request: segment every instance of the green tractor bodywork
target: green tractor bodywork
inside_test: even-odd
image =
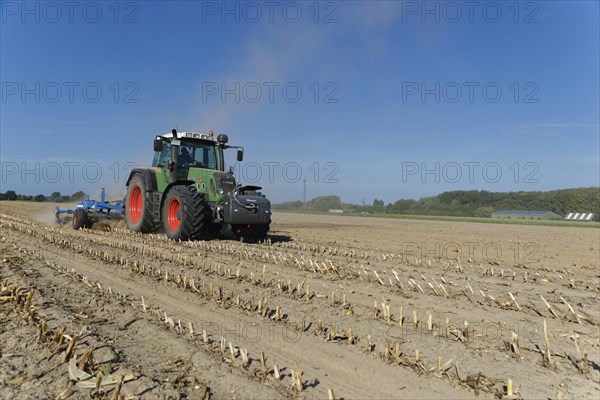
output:
[[[132,170],[127,183],[127,195],[125,203],[125,214],[129,229],[136,232],[147,233],[155,232],[161,223],[168,237],[177,240],[188,240],[209,239],[214,238],[224,224],[230,224],[237,238],[252,241],[259,241],[266,238],[271,218],[270,202],[258,191],[262,188],[255,186],[241,186],[236,184],[232,169],[225,171],[224,150],[231,148],[238,149],[237,158],[240,162],[243,158],[243,151],[241,147],[227,145],[228,136],[221,133],[215,141],[212,131],[207,134],[188,132],[178,133],[174,130],[169,134],[157,136],[154,141],[154,158],[151,168],[139,168]]]

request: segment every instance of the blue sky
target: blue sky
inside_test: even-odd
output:
[[[62,2],[2,2],[0,66],[2,89],[0,125],[1,191],[12,190],[28,194],[84,191],[95,194],[103,185],[113,193],[123,193],[128,167],[152,162],[152,136],[172,129],[223,132],[246,150],[244,163],[235,172],[244,183],[259,183],[274,202],[303,199],[303,177],[307,179],[307,197],[337,193],[346,202],[417,198],[449,190],[480,189],[500,191],[539,190],[600,185],[599,3],[595,1],[481,2],[378,2],[374,1],[324,2],[79,2],[70,9]]]

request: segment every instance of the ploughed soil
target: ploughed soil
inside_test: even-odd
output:
[[[53,225],[53,204],[0,201],[0,399],[109,399],[310,398],[363,399],[414,398],[421,399],[510,398],[543,399],[597,398],[600,391],[600,229],[530,226],[274,213],[269,238],[265,243],[237,243],[225,229],[220,239],[206,242],[172,242],[162,234],[141,235],[128,232],[123,221],[110,221],[96,229],[74,231],[69,224]]]

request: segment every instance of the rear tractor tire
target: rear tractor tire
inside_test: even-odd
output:
[[[192,188],[185,186],[174,186],[167,192],[162,208],[161,217],[165,233],[170,239],[186,241],[187,240],[210,240],[213,232],[210,219],[210,209],[205,200],[203,195]]]
[[[80,229],[89,229],[93,225],[93,221],[88,215],[86,211],[82,208],[76,208],[73,214],[73,222],[72,220],[73,229],[77,230]]]
[[[154,220],[153,205],[147,194],[148,184],[142,174],[136,173],[130,180],[128,186],[125,211],[126,219],[129,230],[141,233],[150,233],[155,232],[157,226]]]

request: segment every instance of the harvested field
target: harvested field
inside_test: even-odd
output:
[[[0,280],[0,398],[189,398],[421,398],[526,398],[597,398],[600,388],[600,271],[600,230],[570,227],[525,226],[432,221],[419,221],[275,213],[268,243],[248,244],[225,238],[207,242],[172,242],[163,235],[137,235],[124,230],[120,222],[110,221],[111,230],[81,231],[51,224],[52,205],[2,201],[0,205],[0,240],[2,248]]]

